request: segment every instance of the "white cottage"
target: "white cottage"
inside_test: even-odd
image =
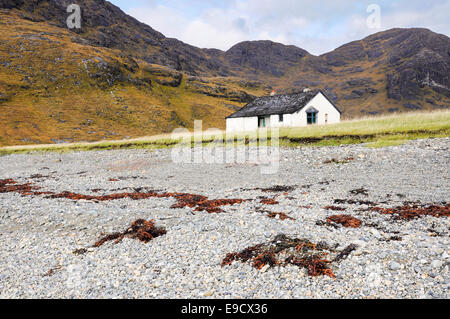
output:
[[[238,132],[253,131],[259,128],[266,128],[301,127],[311,125],[319,125],[339,123],[341,118],[342,113],[336,105],[321,91],[306,91],[302,93],[283,95],[276,95],[257,98],[237,112],[233,114],[226,119],[226,124],[227,132]]]

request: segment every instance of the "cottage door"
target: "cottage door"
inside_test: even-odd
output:
[[[261,128],[265,128],[266,126],[266,121],[265,117],[259,117],[259,127]]]

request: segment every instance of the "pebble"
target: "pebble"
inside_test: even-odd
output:
[[[265,273],[270,267],[270,265],[265,265],[261,270],[262,273]]]
[[[396,262],[391,262],[390,266],[389,266],[391,270],[395,271],[396,270],[400,270],[402,268],[401,264],[400,264]]]
[[[433,262],[432,260],[431,267],[435,269],[437,268],[441,268],[443,266],[443,262],[440,260],[434,260]]]

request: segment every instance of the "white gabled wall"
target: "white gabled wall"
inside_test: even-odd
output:
[[[340,123],[341,115],[337,109],[328,100],[323,94],[319,92],[302,110],[293,114],[284,114],[283,122],[279,122],[279,115],[273,115],[266,118],[266,126],[279,128],[288,127],[302,127],[307,126],[307,115],[306,111],[311,107],[313,107],[319,111],[317,122],[318,125],[331,124]],[[258,129],[258,117],[252,117],[248,118],[233,118],[227,119],[227,132],[236,132],[253,131]],[[325,123],[326,114],[328,114],[328,122]]]
[[[291,123],[293,127],[300,127],[307,126],[307,110],[312,107],[319,111],[317,121],[318,125],[332,124],[339,123],[341,118],[341,114],[328,100],[323,94],[319,92],[303,109],[298,112],[294,113]],[[326,124],[326,115],[328,115],[328,121]]]
[[[327,124],[334,124],[339,123],[341,119],[341,115],[337,109],[333,105],[323,94],[319,92],[319,94],[310,101],[301,111],[301,113],[304,113],[305,122],[306,124],[306,115],[307,117],[306,111],[311,107],[313,107],[319,111],[318,116],[318,123],[316,123],[320,125]],[[325,123],[325,114],[328,114],[328,123]]]
[[[280,128],[287,127],[291,127],[293,126],[292,123],[294,116],[293,114],[284,114],[283,117],[283,122],[280,122],[279,119],[279,115],[272,115],[271,118],[271,127]]]
[[[258,129],[258,117],[249,117],[247,118],[228,118],[226,121],[226,131],[229,132],[240,132],[253,131]]]

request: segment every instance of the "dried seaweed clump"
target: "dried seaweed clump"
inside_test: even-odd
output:
[[[83,200],[106,201],[128,198],[135,200],[140,200],[152,198],[174,198],[178,201],[170,208],[182,208],[186,207],[195,208],[195,211],[206,211],[210,213],[219,213],[224,211],[219,207],[243,203],[244,199],[222,199],[210,200],[205,196],[195,194],[179,193],[157,193],[153,191],[145,193],[136,192],[134,193],[118,193],[101,196],[96,196],[77,194],[66,192],[49,196],[49,198],[66,198],[76,200]]]
[[[181,208],[188,207],[193,208],[195,207],[194,211],[206,211],[209,213],[220,213],[224,211],[219,207],[225,206],[229,206],[237,204],[240,204],[245,201],[242,199],[221,199],[209,200],[206,196],[190,194],[177,194],[174,196],[177,200],[177,203],[171,206],[171,208]]]
[[[355,195],[362,195],[367,196],[369,195],[368,190],[363,187],[361,188],[352,190],[351,189],[350,194],[357,196]]]
[[[340,204],[359,205],[376,206],[380,204],[371,201],[363,200],[342,199],[341,199],[335,199],[334,202],[334,204]]]
[[[126,237],[128,238],[137,239],[145,243],[147,243],[157,237],[163,236],[167,233],[166,229],[162,227],[156,227],[153,220],[149,221],[139,219],[132,223],[129,229],[124,232],[120,233],[116,233],[110,234],[104,237],[94,244],[94,247],[98,247],[102,246],[106,242],[115,240],[116,245],[123,240],[122,239]]]
[[[276,205],[280,203],[273,198],[264,198],[261,200],[261,204],[268,205]]]
[[[327,206],[323,208],[326,210],[339,211],[344,211],[347,209],[342,207],[336,206]]]
[[[57,266],[51,269],[41,276],[46,277],[50,277],[54,275],[57,271],[62,269],[62,266],[61,265],[57,265]]]
[[[263,192],[272,192],[277,193],[275,192],[283,193],[287,193],[292,191],[295,190],[296,187],[294,186],[289,186],[277,185],[269,188],[265,188],[259,189]]]
[[[338,262],[346,258],[357,246],[351,245],[341,252],[335,250],[325,243],[315,244],[306,239],[296,239],[290,238],[285,235],[279,235],[272,241],[265,244],[261,244],[247,248],[240,252],[235,252],[227,254],[222,263],[222,267],[230,265],[235,261],[240,261],[244,263],[250,261],[255,269],[261,269],[268,265],[269,267],[293,265],[306,269],[309,276],[313,277],[320,276],[328,276],[332,278],[336,278],[330,266],[333,262]],[[337,254],[333,260],[328,257],[332,254]]]
[[[275,186],[264,188],[243,189],[240,190],[247,191],[260,191],[266,193],[288,193],[293,191],[298,187],[295,185],[296,186],[279,185],[275,185]]]
[[[3,179],[5,180],[0,180],[0,193],[14,193],[12,192],[18,193],[24,195],[29,195],[35,193],[33,192],[39,188],[33,186],[31,183],[19,184],[14,180],[12,179]]]
[[[269,214],[268,212],[268,217],[274,219],[278,218],[283,221],[288,220],[294,221],[296,219],[292,217],[291,217],[285,213],[279,212],[270,212]]]
[[[292,217],[291,217],[285,213],[281,212],[274,212],[267,210],[264,209],[260,207],[258,207],[257,206],[256,211],[264,214],[267,214],[268,217],[273,219],[277,219],[277,218],[283,221],[288,220],[295,221],[296,219]]]
[[[2,179],[4,180],[0,180],[0,188],[2,188],[6,186],[7,185],[13,185],[18,183],[12,179]]]
[[[178,202],[170,208],[181,208],[188,207],[195,208],[195,211],[206,211],[210,213],[220,213],[224,211],[220,207],[239,204],[246,200],[241,199],[221,199],[209,200],[208,197],[200,195],[183,193],[159,193],[155,191],[141,192],[140,191],[129,193],[115,193],[101,196],[87,195],[64,191],[60,193],[50,192],[37,192],[41,188],[29,183],[19,184],[12,179],[0,180],[0,193],[18,193],[22,195],[33,196],[47,195],[46,198],[53,199],[69,199],[77,201],[82,200],[95,201],[102,202],[122,199],[143,200],[153,198],[175,198]]]
[[[355,160],[355,158],[353,157],[347,157],[347,158],[339,160],[340,159],[335,158],[328,160],[324,161],[323,164],[346,164],[350,162]]]
[[[348,228],[360,228],[362,224],[362,221],[350,215],[334,215],[327,218],[327,222],[330,223],[340,224],[341,225]]]
[[[450,205],[441,206],[435,205],[422,206],[418,205],[404,205],[399,207],[391,208],[386,208],[374,207],[369,210],[378,212],[382,214],[389,215],[393,216],[394,219],[401,220],[411,220],[427,216],[438,217],[450,217]]]

